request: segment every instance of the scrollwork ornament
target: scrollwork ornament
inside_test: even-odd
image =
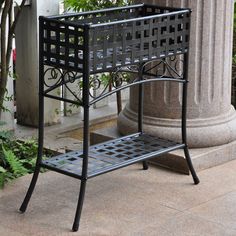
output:
[[[124,80],[122,74],[123,73],[115,73],[113,77],[112,75],[112,86],[116,89],[121,87],[124,81],[122,80]]]
[[[180,56],[176,57],[178,56],[173,56],[169,58],[169,62],[168,60],[165,60],[165,64],[168,74],[168,76],[170,76],[174,78],[182,78],[183,74],[183,63],[184,63],[182,58]]]
[[[109,83],[110,83],[108,80],[106,84],[103,84],[100,77],[98,76],[92,76],[94,77],[90,77],[89,86],[89,87],[93,89],[93,93],[92,94],[90,90],[89,93],[89,94],[92,99],[95,99],[101,96],[107,92],[107,88],[109,87]]]
[[[50,67],[46,69],[44,73],[44,85],[49,88],[55,86],[60,85],[58,84],[62,83],[63,77],[63,73],[61,69],[53,67]]]
[[[91,87],[95,90],[98,90],[101,86],[102,82],[101,84],[101,81],[98,76],[94,76],[92,79],[92,77],[90,78],[89,87]]]
[[[65,71],[64,74],[64,81],[65,83],[70,82],[68,83],[73,83],[77,80],[83,77],[81,76],[83,75],[79,75],[77,72],[71,71]]]

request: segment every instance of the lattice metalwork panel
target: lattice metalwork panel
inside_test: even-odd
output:
[[[51,19],[41,18],[42,29],[43,33],[42,32],[41,38],[43,46],[43,51],[42,53],[44,58],[45,64],[49,65],[53,65],[58,67],[70,69],[82,70],[83,66],[83,59],[84,39],[83,28],[73,25],[66,24],[65,22],[55,21],[49,20]]]
[[[184,53],[188,50],[189,42],[190,20],[190,10],[160,7],[153,5],[142,4],[121,8],[111,10],[107,9],[100,11],[74,14],[52,17],[45,17],[41,18],[43,30],[42,40],[43,42],[43,55],[46,64],[82,72],[84,54],[87,53],[90,60],[90,72],[93,73],[113,70],[116,66],[123,66],[137,64],[146,61],[173,55]],[[89,32],[85,38],[84,28],[86,24],[89,24]],[[84,42],[89,42],[89,48],[84,48]]]
[[[190,25],[189,20],[189,13],[176,13],[175,15],[163,16],[157,14],[157,18],[144,20],[138,18],[137,21],[128,22],[111,25],[92,28],[90,32],[90,46],[91,52],[90,56],[91,60],[91,71],[95,72],[98,71],[105,71],[118,66],[132,65],[146,61],[178,54],[187,52],[189,44],[189,29]]]
[[[131,160],[134,160],[141,157],[154,152],[156,156],[159,151],[164,152],[168,149],[173,148],[181,144],[176,143],[172,141],[166,140],[149,135],[145,134],[138,134],[118,139],[113,141],[109,141],[105,143],[91,147],[89,153],[88,172],[88,176],[91,176],[95,173],[104,171],[105,173],[108,168],[114,168],[118,165],[124,165]],[[70,173],[73,175],[81,176],[83,156],[81,151],[74,151],[64,154],[60,155],[44,161],[43,162],[44,165],[50,167]]]
[[[144,7],[139,5],[139,7],[135,7],[135,5],[133,6],[129,6],[128,8],[124,8],[120,9],[121,8],[115,8],[111,11],[107,9],[101,11],[95,12],[84,12],[81,14],[76,14],[72,16],[65,16],[65,18],[60,20],[71,23],[80,24],[82,24],[81,25],[85,23],[90,24],[99,24],[117,21],[130,19],[140,17],[142,16],[143,8]]]

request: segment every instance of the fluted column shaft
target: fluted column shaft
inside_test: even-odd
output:
[[[190,50],[189,73],[189,83],[187,115],[188,119],[188,135],[189,145],[193,147],[206,147],[228,143],[236,139],[236,114],[234,109],[231,105],[231,74],[232,52],[233,16],[233,0],[221,1],[223,0],[155,0],[146,2],[164,6],[181,7],[187,7],[192,8]],[[150,133],[166,138],[173,138],[180,141],[180,127],[182,92],[182,86],[175,83],[165,82],[163,83],[153,83],[145,85],[144,112],[144,130]],[[131,89],[130,101],[118,119],[118,126],[121,133],[132,132],[135,128],[137,105],[137,94],[135,89]]]

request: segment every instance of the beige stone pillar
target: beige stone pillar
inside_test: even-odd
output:
[[[38,17],[41,15],[53,15],[58,14],[59,8],[59,0],[41,1],[43,0],[32,0],[30,6],[24,7],[16,28],[16,47],[17,51],[16,72],[17,75],[16,86],[17,114],[17,122],[22,125],[37,126],[38,124],[38,51],[38,35],[39,31],[38,22]],[[57,112],[60,111],[60,101],[45,98],[44,120],[46,125],[51,125],[60,122],[60,117]],[[58,91],[54,92],[58,94]]]
[[[192,9],[191,37],[190,50],[189,82],[187,115],[188,141],[190,147],[209,147],[229,143],[236,139],[236,113],[234,109],[231,105],[231,72],[232,50],[233,14],[234,0],[156,0],[151,2],[160,5],[178,7],[188,7]],[[144,130],[155,135],[166,138],[180,140],[180,120],[181,98],[181,86],[169,82],[159,83],[145,85],[144,114]],[[132,88],[129,102],[119,117],[118,122],[119,131],[123,134],[136,131],[137,123],[137,93]]]

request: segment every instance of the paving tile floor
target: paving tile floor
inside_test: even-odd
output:
[[[70,232],[74,216],[80,181],[54,172],[49,171],[40,175],[37,186],[26,213],[22,214],[17,212],[29,183],[31,176],[25,176],[6,186],[4,190],[0,192],[0,236],[19,236],[24,235],[47,236],[72,236],[76,235],[87,236],[161,236],[236,236],[236,161],[232,161],[223,165],[202,171],[198,173],[201,182],[198,186],[194,185],[190,176],[179,174],[151,165],[148,171],[143,171],[140,164],[133,165],[123,169],[97,177],[88,181],[86,195],[79,232]]]

